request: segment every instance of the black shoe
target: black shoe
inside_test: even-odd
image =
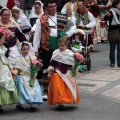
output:
[[[25,109],[21,106],[23,105],[16,105],[16,108],[19,110],[23,110]]]
[[[63,110],[64,106],[63,105],[59,105],[58,108],[59,110]]]
[[[114,67],[114,64],[110,64],[110,67]]]
[[[31,112],[35,112],[36,108],[34,107],[32,107],[30,108]]]
[[[1,107],[0,109],[0,113],[3,113],[3,109]]]

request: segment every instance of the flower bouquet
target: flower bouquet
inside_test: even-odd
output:
[[[60,31],[59,36],[60,38],[64,36],[68,36],[69,35],[65,33],[70,30],[72,26],[74,26],[73,22],[71,21],[71,17],[68,17],[66,23],[66,24],[63,29],[64,30]]]
[[[5,40],[6,44],[7,42],[10,38],[14,37],[14,33],[12,32],[8,29],[4,27],[0,27],[0,33],[1,31],[4,35],[5,36]]]
[[[30,73],[31,73],[30,77],[29,86],[32,87],[34,86],[34,78],[32,78],[36,75],[37,71],[44,65],[39,61],[37,60],[32,60],[31,63],[31,69]]]
[[[67,20],[66,27],[65,25],[63,30],[65,33],[70,30],[72,26],[74,26],[73,22],[71,21],[71,17],[68,17]]]
[[[84,61],[84,59],[83,55],[79,53],[75,53],[74,56],[74,60],[75,62],[73,68],[71,70],[73,78],[76,74],[77,68],[77,66],[80,70],[80,63]]]

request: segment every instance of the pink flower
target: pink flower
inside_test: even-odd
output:
[[[33,60],[30,62],[34,65],[38,64],[38,65],[42,66],[42,63],[40,61],[36,60]]]
[[[10,37],[11,35],[11,31],[3,27],[0,27],[0,32],[2,32],[4,34],[5,38],[6,39]]]
[[[38,60],[32,60],[32,64],[35,64],[39,62]]]
[[[85,60],[84,59],[83,55],[79,53],[75,53],[74,55],[77,60],[81,61]]]
[[[10,33],[6,33],[5,38],[9,38],[10,37]]]

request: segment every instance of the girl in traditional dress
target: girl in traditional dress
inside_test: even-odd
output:
[[[96,28],[97,32],[97,36],[96,36],[98,41],[96,42],[100,43],[105,41],[108,40],[108,23],[109,22],[105,21],[104,20],[105,15],[103,14],[100,15],[100,20],[98,19],[96,23],[96,26],[97,30]]]
[[[35,3],[32,9],[32,11],[29,17],[31,26],[33,26],[36,22],[37,19],[40,18],[40,17],[43,13],[43,3],[41,1],[37,0],[36,2],[35,0]]]
[[[10,39],[9,37],[9,40],[4,43],[5,47],[10,50],[10,55],[9,57],[12,64],[14,67],[15,61],[15,59],[19,54],[18,48],[16,44],[17,43],[17,39],[21,42],[26,41],[27,41],[27,40],[24,35],[21,31],[18,25],[13,21],[11,17],[12,17],[11,14],[10,10],[7,8],[2,8],[0,12],[0,18],[1,16],[0,21],[0,26],[3,27],[4,27],[10,30],[13,35]]]
[[[72,67],[74,64],[74,53],[67,49],[67,45],[68,45],[66,36],[64,37],[59,39],[59,49],[58,49],[54,51],[52,56],[50,65],[48,69],[49,73],[48,72],[48,76],[50,79],[49,89],[48,96],[48,104],[51,105],[59,104],[60,109],[62,106],[63,108],[63,104],[78,104],[76,103],[80,102],[80,98],[78,90],[76,83],[75,77],[72,77],[71,72]]]
[[[29,32],[31,31],[31,27],[30,23],[25,15],[22,11],[23,10],[21,10],[17,7],[13,7],[12,12],[12,16],[13,16],[15,21],[19,24],[22,31],[25,35],[25,36],[28,41],[30,37],[30,33]]]
[[[16,106],[19,109],[25,109],[21,106],[24,104],[30,104],[32,112],[34,109],[33,104],[41,104],[43,102],[41,93],[41,89],[39,84],[36,78],[36,76],[34,76],[34,86],[32,87],[31,88],[29,84],[30,78],[31,64],[31,60],[33,60],[37,58],[34,55],[34,49],[33,51],[32,46],[31,44],[27,42],[24,42],[20,44],[20,48],[21,54],[18,58],[17,56],[16,62],[14,74],[16,75],[15,80],[15,84],[17,88],[20,100],[20,104]]]
[[[14,104],[19,102],[19,99],[15,85],[12,78],[11,71],[13,74],[13,69],[9,59],[8,58],[8,54],[7,56],[8,51],[7,50],[3,44],[5,39],[4,35],[1,31],[0,33],[0,113],[4,111],[3,110],[2,105],[7,105]]]

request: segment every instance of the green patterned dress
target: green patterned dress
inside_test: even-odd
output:
[[[10,70],[12,68],[12,64],[11,66],[9,59],[6,58],[5,55],[4,55],[7,49],[3,46],[0,46],[0,106],[2,105],[6,105],[18,103],[19,101],[19,99],[17,91],[13,80],[12,77]]]

